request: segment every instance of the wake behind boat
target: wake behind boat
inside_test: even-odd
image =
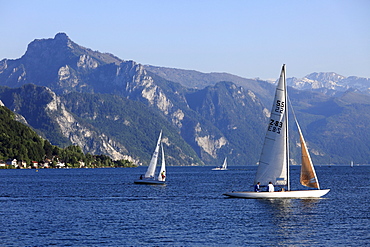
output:
[[[213,170],[227,170],[227,157],[225,157],[224,161],[221,167],[217,167],[212,169]]]
[[[300,181],[302,185],[317,189],[315,190],[306,190],[290,191],[289,163],[289,152],[288,129],[288,109],[287,104],[288,102],[285,69],[285,65],[283,65],[279,81],[276,89],[274,101],[261,155],[254,183],[255,187],[255,191],[235,192],[235,191],[224,193],[226,196],[238,198],[269,198],[318,198],[323,196],[328,193],[330,189],[321,190],[304,138],[296,117],[294,117],[300,137],[302,158]],[[259,181],[262,186],[267,186],[271,181],[271,185],[283,187],[281,191],[275,192],[273,188],[271,192],[263,192],[259,191]]]
[[[166,176],[165,162],[163,145],[161,143],[162,130],[159,135],[159,136],[155,150],[153,154],[149,165],[147,171],[144,176],[142,175],[141,174],[140,179],[134,181],[134,183],[139,184],[163,185],[165,184]],[[159,152],[159,151],[160,146],[161,147],[162,153],[162,159],[161,168],[157,178],[154,177],[155,172],[157,164]]]

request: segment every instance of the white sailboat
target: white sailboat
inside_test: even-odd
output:
[[[162,130],[159,135],[159,136],[156,147],[147,170],[144,176],[142,175],[141,174],[140,179],[134,181],[134,183],[139,184],[165,184],[166,177],[166,173],[165,162],[163,145],[161,144]],[[162,162],[160,171],[157,178],[154,177],[158,159],[159,151],[160,146],[161,147],[162,153]]]
[[[224,161],[221,167],[217,167],[212,169],[213,170],[227,170],[227,157],[225,157]]]
[[[308,187],[315,188],[317,190],[304,190],[290,191],[289,164],[288,118],[287,93],[285,65],[283,65],[276,91],[270,118],[258,167],[254,183],[255,186],[259,181],[262,186],[267,186],[271,181],[273,185],[283,187],[280,191],[266,192],[254,191],[228,192],[223,194],[230,197],[243,198],[318,198],[328,193],[331,189],[320,189],[318,180],[304,139],[300,128],[296,119],[296,123],[299,131],[302,153],[302,162],[300,180],[301,184]]]

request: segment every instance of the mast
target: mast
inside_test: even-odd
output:
[[[286,169],[287,185],[287,189],[289,192],[290,188],[290,178],[289,163],[290,159],[289,152],[289,142],[288,123],[288,105],[287,107],[288,101],[286,79],[286,74],[285,65],[284,63],[282,68],[283,72],[283,79],[284,83],[285,97],[286,107],[284,116],[285,118],[285,124],[286,132],[285,130],[286,135],[285,139],[286,143]]]

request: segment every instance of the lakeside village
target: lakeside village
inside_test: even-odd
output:
[[[56,161],[58,162],[51,161],[53,160],[47,159],[42,162],[33,161],[29,164],[26,163],[28,162],[23,161],[19,161],[16,159],[7,159],[6,161],[0,160],[0,169],[32,169],[53,168],[66,168],[66,164],[62,162]],[[85,163],[81,161],[79,163],[79,168],[83,168],[85,167]]]
[[[90,168],[113,167],[136,167],[138,166],[127,160],[122,160],[112,161],[108,156],[104,156],[99,157],[93,162],[89,162],[87,163],[83,161],[79,161],[74,164],[60,162],[58,158],[46,159],[40,162],[35,161],[31,161],[28,165],[27,162],[15,159],[7,159],[6,161],[0,160],[0,169],[37,169],[74,168]]]

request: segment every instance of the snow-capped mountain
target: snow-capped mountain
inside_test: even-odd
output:
[[[342,92],[346,91],[351,88],[357,90],[361,92],[370,94],[370,78],[363,78],[354,76],[346,77],[333,72],[323,72],[319,73],[312,73],[308,75],[303,78],[287,78],[288,85],[300,90],[312,90],[319,91],[327,93],[333,90]]]

